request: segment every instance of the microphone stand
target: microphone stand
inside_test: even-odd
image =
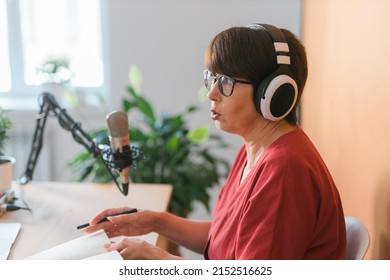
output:
[[[119,185],[115,176],[110,170],[114,168],[118,168],[118,163],[113,158],[111,149],[106,145],[97,145],[94,139],[91,138],[81,127],[81,122],[75,122],[68,114],[65,109],[61,108],[52,94],[46,92],[41,95],[42,99],[39,115],[37,116],[36,125],[33,142],[26,169],[23,175],[19,178],[19,182],[22,186],[32,180],[35,167],[42,147],[44,130],[48,116],[52,113],[56,118],[57,116],[60,126],[65,130],[70,131],[75,141],[85,147],[88,152],[96,158],[100,157],[118,188],[125,197],[128,193],[128,188],[121,188]],[[121,166],[129,166],[134,165],[133,161],[138,157],[138,150],[134,146],[127,158],[121,158],[120,163]]]

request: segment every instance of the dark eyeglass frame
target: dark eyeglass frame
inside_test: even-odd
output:
[[[236,83],[249,84],[253,85],[250,81],[237,79],[224,75],[215,76],[212,72],[206,69],[203,71],[204,77],[204,84],[206,88],[210,91],[212,90],[212,86],[217,82],[218,82],[218,88],[220,92],[222,95],[227,97],[231,96],[234,90],[234,87]],[[230,93],[225,93],[223,90],[222,79],[224,78],[230,80],[232,83],[232,87]],[[209,84],[209,78],[211,77],[213,78],[213,82]]]

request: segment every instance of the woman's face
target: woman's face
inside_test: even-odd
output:
[[[248,132],[250,132],[254,125],[258,124],[260,116],[255,107],[253,100],[253,86],[249,84],[235,83],[233,92],[232,92],[231,96],[225,96],[221,94],[218,86],[218,82],[215,82],[207,96],[211,103],[211,117],[214,121],[217,128],[229,133],[236,134],[243,136]],[[232,77],[236,79],[240,77]],[[221,74],[217,74],[218,77]]]

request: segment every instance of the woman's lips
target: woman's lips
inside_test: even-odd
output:
[[[213,120],[217,120],[219,118],[220,114],[217,112],[213,110],[211,110],[211,117]]]

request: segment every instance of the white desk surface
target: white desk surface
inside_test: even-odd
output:
[[[168,185],[144,184],[130,184],[128,196],[123,196],[114,184],[107,184],[64,182],[33,182],[21,187],[21,191],[33,211],[20,210],[7,213],[0,217],[0,222],[16,222],[22,225],[19,233],[7,259],[22,259],[36,253],[84,235],[82,231],[76,229],[76,226],[89,222],[91,218],[99,212],[107,208],[126,206],[142,209],[148,209],[158,211],[165,211],[168,206],[172,191],[172,186]],[[152,233],[141,237],[156,245],[158,234]],[[23,205],[18,200],[17,205]]]

